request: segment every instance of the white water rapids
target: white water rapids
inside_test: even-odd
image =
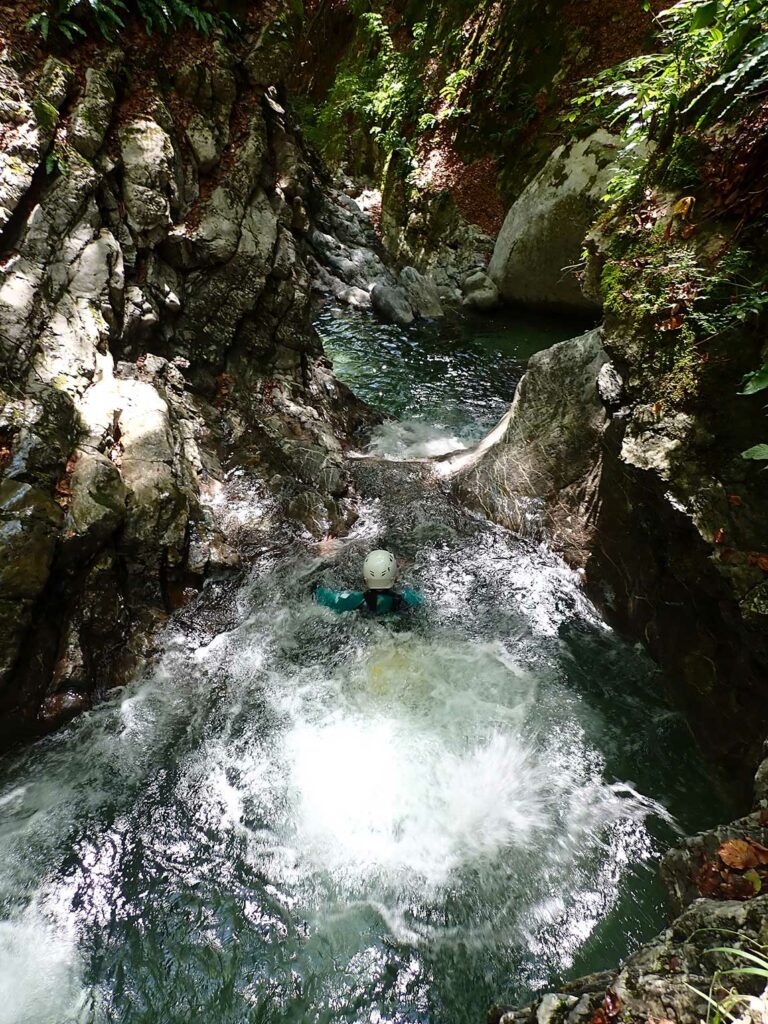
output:
[[[673,816],[691,828],[714,812],[705,773],[683,725],[660,698],[656,673],[643,654],[613,636],[583,597],[578,577],[550,553],[469,518],[438,490],[426,494],[420,476],[386,465],[360,464],[363,515],[336,558],[322,558],[305,541],[282,534],[259,482],[235,474],[225,505],[231,523],[260,537],[261,553],[242,581],[214,583],[164,631],[162,655],[149,673],[71,726],[0,764],[0,1024],[162,1024],[270,1022],[467,1024],[483,1020],[492,1001],[518,1001],[559,978],[612,965],[664,921],[654,864],[674,835]],[[313,580],[355,586],[363,552],[378,543],[395,547],[407,578],[426,594],[424,611],[400,622],[335,615],[312,602]],[[457,436],[410,422],[378,431],[372,450],[379,455],[418,457],[450,450]]]

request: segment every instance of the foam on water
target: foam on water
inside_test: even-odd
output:
[[[244,470],[234,471],[220,499],[239,538],[256,556],[251,577],[238,586],[215,582],[166,629],[163,656],[149,674],[59,733],[4,763],[0,786],[0,1024],[69,1024],[87,1007],[87,1024],[277,1021],[287,1023],[470,1024],[495,1000],[515,1001],[573,971],[602,969],[663,920],[650,870],[673,833],[667,804],[692,817],[697,798],[714,813],[709,785],[684,730],[658,697],[653,667],[607,630],[580,589],[578,576],[542,547],[518,541],[461,513],[440,488],[425,488],[421,468],[359,460],[371,489],[352,537],[331,559],[265,539],[264,522],[278,523],[268,495]],[[380,543],[396,546],[406,575],[427,597],[420,615],[400,623],[333,614],[312,602],[311,583],[356,586],[363,551]],[[370,454],[415,458],[461,448],[474,429],[453,381],[454,430],[412,421],[384,425],[375,433]],[[492,358],[482,371],[482,416],[497,415]],[[450,351],[431,375],[427,398],[438,400]],[[380,339],[393,356],[411,344],[392,329]],[[360,370],[368,374],[368,345],[359,349]],[[475,373],[474,353],[461,373]]]
[[[9,988],[7,1022],[68,1020],[82,994],[82,943],[144,910],[125,873],[137,847],[177,898],[191,899],[199,887],[227,887],[248,872],[247,917],[264,960],[265,979],[283,970],[270,936],[292,936],[295,920],[307,922],[295,952],[315,980],[317,1005],[346,1007],[352,990],[365,994],[374,1020],[391,956],[380,945],[382,932],[414,953],[395,973],[408,1005],[429,1007],[433,962],[443,957],[531,957],[543,972],[565,970],[620,896],[627,873],[658,856],[648,817],[669,818],[663,807],[625,783],[605,778],[605,756],[591,737],[590,709],[561,677],[558,633],[568,621],[588,622],[574,575],[536,548],[520,548],[508,566],[500,549],[482,539],[463,545],[459,573],[455,549],[441,544],[422,551],[418,570],[424,589],[437,588],[418,630],[394,632],[386,623],[333,615],[310,601],[307,591],[308,561],[283,562],[273,574],[258,570],[236,597],[238,625],[197,646],[185,632],[168,633],[166,655],[152,675],[21,760],[0,792],[5,821],[0,836],[4,894],[28,893],[2,928],[1,975],[26,977],[36,1002]],[[223,953],[229,949],[210,908],[204,941]],[[34,945],[47,967],[31,966],[39,984],[15,969]],[[322,967],[332,948],[334,968]]]
[[[86,1000],[81,974],[82,965],[74,936],[56,929],[39,913],[31,907],[17,919],[0,920],[0,1024],[66,1024],[78,1020]]]
[[[402,421],[388,421],[373,429],[367,449],[368,454],[395,459],[414,459],[435,457],[466,449],[467,444],[453,432],[441,428],[417,419],[409,419]]]

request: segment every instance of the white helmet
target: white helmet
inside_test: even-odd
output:
[[[397,577],[397,564],[393,555],[388,551],[379,549],[370,552],[365,559],[363,567],[363,576],[368,589],[377,590],[385,590],[393,587]]]

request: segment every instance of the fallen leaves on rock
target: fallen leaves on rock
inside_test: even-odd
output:
[[[704,861],[694,874],[693,881],[701,895],[712,899],[745,901],[768,888],[768,848],[755,840],[734,838],[726,840],[719,847],[715,858]]]
[[[0,470],[1,472],[10,461],[12,454],[12,449],[11,445],[12,437],[12,433],[6,429],[0,428]]]
[[[590,1019],[590,1024],[612,1024],[616,1021],[620,1014],[622,1009],[622,1001],[618,994],[612,989],[608,988],[605,994],[602,1005],[595,1009]]]
[[[736,839],[725,841],[720,847],[718,852],[721,859],[728,867],[744,870],[755,867],[760,862],[754,844],[745,840]]]
[[[747,553],[747,564],[754,567],[755,566],[759,568],[764,572],[768,572],[768,554],[752,551]]]
[[[768,163],[765,158],[768,153],[768,103],[764,98],[762,103],[739,120],[737,124],[726,127],[719,125],[709,134],[710,158],[703,171],[703,177],[714,208],[720,213],[728,213],[741,216],[743,224],[751,222],[764,211],[768,202]]]
[[[64,475],[56,484],[54,490],[54,499],[62,509],[66,510],[70,506],[72,496],[71,487],[71,479],[77,460],[77,455],[71,455],[67,462]]]

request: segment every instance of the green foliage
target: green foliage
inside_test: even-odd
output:
[[[589,91],[576,98],[568,120],[577,121],[584,110],[605,107],[608,123],[621,128],[626,138],[660,138],[675,125],[694,122],[700,128],[734,112],[737,104],[748,101],[768,85],[768,36],[763,27],[766,10],[765,0],[681,0],[659,15],[661,52],[639,56],[603,72],[591,81]]]
[[[304,108],[305,128],[308,136],[331,163],[341,161],[349,147],[351,131],[361,130],[374,139],[383,158],[397,151],[413,164],[416,143],[420,136],[434,131],[441,123],[458,120],[468,113],[465,101],[483,58],[466,59],[467,39],[460,29],[446,29],[449,21],[445,7],[427,3],[419,20],[408,25],[397,24],[400,35],[395,42],[392,26],[373,0],[348,0],[347,6],[355,17],[355,34],[324,101],[314,110]]]
[[[596,118],[621,134],[627,147],[657,145],[655,157],[619,171],[609,185],[604,199],[611,205],[605,216],[613,239],[602,279],[607,311],[634,325],[644,337],[640,386],[678,404],[702,394],[702,380],[709,372],[715,391],[719,383],[709,360],[728,359],[727,344],[764,321],[768,308],[768,267],[743,243],[739,233],[748,222],[745,217],[733,237],[707,254],[706,228],[683,215],[678,223],[673,217],[664,233],[651,227],[656,189],[660,186],[688,196],[700,194],[702,171],[713,154],[713,126],[736,121],[751,110],[768,88],[768,0],[680,0],[658,16],[658,52],[639,56],[601,73],[575,101],[567,120],[586,127]],[[733,171],[721,170],[723,192],[736,194],[737,186],[749,194],[749,177],[730,179]],[[768,374],[760,370],[748,377],[743,394],[751,394],[768,384]],[[667,359],[674,358],[674,367],[665,369]],[[755,223],[753,237],[760,238],[760,229]]]
[[[768,89],[768,36],[764,24],[768,10],[767,0],[681,0],[658,15],[660,52],[641,55],[606,70],[590,81],[588,90],[574,99],[567,121],[586,125],[597,115],[630,145],[676,140],[667,159],[666,182],[670,187],[686,187],[697,180],[696,138],[684,135],[687,129],[702,131],[718,120],[736,116],[741,108]],[[606,201],[619,205],[632,196],[641,184],[643,172],[639,162],[634,169],[620,171],[607,190]]]
[[[339,70],[326,100],[314,116],[314,123],[308,123],[308,135],[332,161],[340,159],[348,141],[350,126],[355,123],[364,127],[386,152],[400,151],[410,153],[407,128],[417,122],[423,106],[423,94],[418,75],[413,73],[413,63],[425,41],[424,25],[418,23],[413,29],[413,46],[405,53],[397,49],[382,15],[374,11],[358,9],[359,43],[347,57]]]
[[[55,174],[62,175],[66,175],[69,171],[69,165],[65,155],[60,147],[56,146],[50,151],[46,157],[45,164],[46,173],[50,176]]]
[[[687,986],[707,1003],[707,1013],[706,1024],[722,1024],[727,1021],[731,1024],[750,1019],[749,1013],[754,997],[740,993],[734,986],[723,995],[716,998],[714,993],[725,990],[724,979],[732,977],[755,976],[763,982],[768,981],[768,955],[765,947],[751,942],[752,950],[728,946],[712,948],[706,952],[713,954],[725,954],[745,962],[744,966],[715,971],[711,982],[709,992],[705,993],[691,985]]]
[[[754,446],[742,453],[742,457],[746,460],[753,460],[764,461],[768,460],[768,444],[763,443]]]
[[[756,394],[768,388],[768,365],[764,365],[761,369],[755,371],[745,377],[742,390],[738,394],[749,396]],[[763,443],[754,446],[741,453],[743,460],[768,461],[768,444]]]
[[[472,79],[477,71],[477,67],[469,67],[467,68],[460,68],[448,74],[444,84],[439,93],[442,104],[439,120],[443,120],[460,116],[468,112],[465,108],[458,105],[460,97],[467,85]]]
[[[90,26],[94,25],[100,34],[110,41],[125,28],[127,19],[134,15],[140,16],[148,33],[166,33],[188,24],[201,33],[207,35],[216,27],[233,28],[235,24],[232,18],[221,12],[213,12],[199,0],[47,0],[46,5],[29,19],[28,27],[39,32],[46,40],[56,31],[70,42],[87,35]]]
[[[752,395],[768,388],[768,364],[760,369],[746,376],[744,382],[744,386],[738,394],[745,395]]]
[[[713,258],[705,258],[692,240],[669,238],[661,220],[654,228],[639,228],[628,217],[615,224],[601,279],[606,314],[617,319],[637,337],[637,383],[646,397],[666,401],[677,408],[702,399],[707,387],[720,388],[719,358],[728,358],[739,332],[756,327],[768,309],[768,268],[756,262],[748,250],[732,248]],[[751,375],[745,382],[745,394],[755,393],[761,381],[768,388],[768,371]]]
[[[708,269],[701,281],[701,291],[693,307],[691,315],[705,338],[716,337],[736,328],[756,325],[768,310],[768,268],[755,262],[753,255],[749,251],[737,247],[726,251],[717,263]]]

